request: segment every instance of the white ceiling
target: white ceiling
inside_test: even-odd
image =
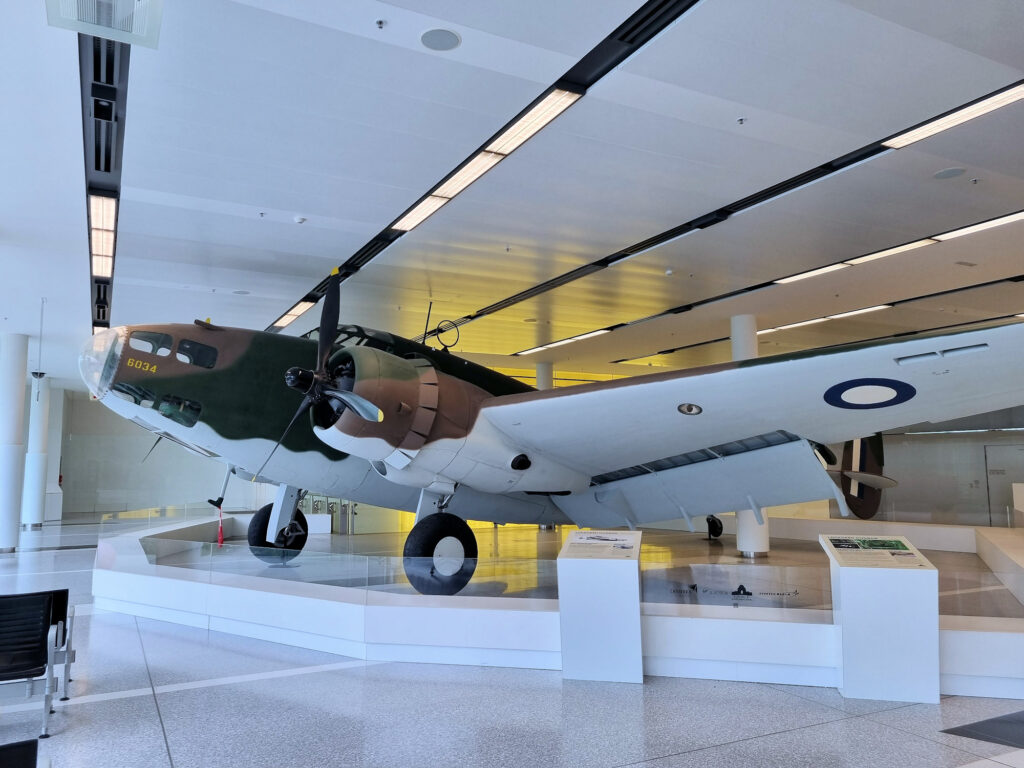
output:
[[[402,213],[637,9],[641,0],[398,0],[309,0],[179,0],[165,5],[159,49],[132,48],[112,320],[113,324],[211,319],[220,324],[264,328]],[[422,332],[431,301],[431,323],[464,316],[1024,78],[1024,5],[1014,0],[817,0],[704,0],[596,85],[575,106],[419,227],[402,237],[342,285],[342,319],[414,336]],[[545,358],[564,376],[636,372],[641,365],[695,365],[726,359],[729,316],[753,313],[767,327],[894,301],[893,310],[761,336],[762,353],[781,352],[1024,312],[1024,282],[966,289],[1024,273],[1024,222],[784,286],[775,285],[707,304],[710,298],[1024,208],[1023,104],[1018,103],[901,150],[881,155],[707,228],[463,326],[458,349],[494,365],[528,369]],[[18,289],[4,301],[0,331],[38,335],[40,297],[47,296],[42,365],[60,377],[74,377],[74,352],[89,334],[88,271],[77,51],[73,33],[46,27],[42,2],[14,4],[2,96],[23,108],[1,124],[9,186],[0,218],[0,260]],[[503,357],[519,350],[696,302],[699,307],[524,358]],[[418,36],[435,26],[455,30],[463,44],[447,54],[425,49]],[[959,177],[937,181],[932,174],[952,166],[966,169]],[[301,333],[316,323],[315,310],[291,329]],[[699,345],[667,356],[657,351]]]

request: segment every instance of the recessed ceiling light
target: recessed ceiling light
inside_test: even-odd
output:
[[[947,240],[1015,222],[1020,221],[1024,218],[1024,211],[1016,213],[941,234],[935,235],[934,239],[941,241]]]
[[[235,295],[250,295],[250,292],[246,290],[234,290],[231,292]]]
[[[890,148],[898,149],[930,136],[946,130],[955,126],[1024,98],[1024,85],[1019,85],[986,98],[892,138],[881,143]]]
[[[451,30],[440,28],[425,31],[421,36],[421,42],[427,49],[438,51],[448,51],[457,48],[461,43],[461,37],[455,32]]]
[[[843,263],[838,263],[785,278],[774,281],[777,284],[786,284],[809,278],[814,277],[845,268],[850,265]]]
[[[401,231],[410,231],[448,202],[448,198],[431,195],[425,198],[397,222],[393,226],[394,229]]]
[[[862,314],[878,311],[883,309],[892,308],[892,305],[884,304],[866,308],[828,316],[828,319],[840,319]]]
[[[554,119],[580,98],[582,94],[556,88],[513,124],[485,148],[487,151],[508,155]]]
[[[846,260],[845,264],[856,265],[882,258],[892,255],[922,247],[939,241],[932,238],[926,238],[888,249],[869,254],[853,259]]]

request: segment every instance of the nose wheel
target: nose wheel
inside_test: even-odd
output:
[[[406,540],[403,555],[404,570],[411,585],[421,594],[436,595],[454,595],[466,586],[474,573],[477,561],[478,549],[474,534],[466,522],[456,515],[444,512],[436,512],[425,517],[416,523]]]
[[[267,541],[267,529],[273,504],[268,504],[257,511],[251,520],[247,532],[247,540],[252,554],[262,561],[271,564],[280,564],[285,563],[297,556],[304,546],[308,537],[308,524],[301,510],[296,510],[293,519],[273,544]]]

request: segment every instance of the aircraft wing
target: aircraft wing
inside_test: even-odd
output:
[[[682,466],[693,452],[709,451],[715,457],[716,447],[737,446],[766,465],[768,456],[782,453],[775,446],[805,440],[828,444],[920,422],[940,421],[1024,404],[1024,324],[1014,323],[999,327],[862,344],[540,392],[494,398],[486,403],[479,414],[529,455],[539,455],[591,476],[599,484]],[[786,474],[786,463],[780,462],[778,472]]]

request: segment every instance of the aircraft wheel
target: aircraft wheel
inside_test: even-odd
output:
[[[252,554],[263,562],[274,564],[284,563],[296,557],[304,546],[308,537],[308,528],[306,519],[301,510],[297,510],[290,532],[285,535],[281,545],[267,542],[267,531],[272,505],[268,504],[257,511],[250,522],[247,533],[247,538]]]
[[[720,519],[713,515],[708,515],[706,519],[708,530],[709,539],[719,538],[722,535],[724,528],[723,524]]]
[[[403,555],[404,570],[411,585],[421,594],[438,595],[454,595],[464,588],[474,573],[477,561],[478,549],[474,534],[466,522],[456,515],[444,512],[437,512],[422,519],[413,528],[406,540]]]

